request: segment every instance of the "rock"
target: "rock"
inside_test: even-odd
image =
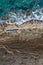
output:
[[[42,42],[43,42],[43,23],[38,21],[36,22],[34,21],[34,22],[33,21],[27,22],[22,24],[22,25],[17,25],[17,24],[9,24],[9,25],[7,25],[7,27],[4,26],[4,29],[3,32],[0,33],[0,38],[2,38],[0,39],[0,43],[2,45],[4,44],[4,45],[9,45],[10,42],[10,45],[13,45],[13,44],[16,45],[16,44],[19,45],[19,42],[21,45],[20,45],[20,48],[22,46],[22,43],[24,45],[25,43],[28,43],[28,44],[30,47],[33,47],[35,48],[40,46],[42,46]],[[37,46],[37,43],[38,43],[38,46]],[[33,22],[33,24],[31,22]],[[12,46],[15,47],[15,46]],[[37,22],[39,22],[37,23]],[[26,42],[24,43],[24,42]],[[35,23],[34,22],[35,22]],[[41,42],[40,42],[41,41]],[[31,44],[30,43],[31,43]],[[41,44],[41,45],[40,45]],[[32,45],[32,46],[31,46]],[[19,47],[19,46],[18,47]]]

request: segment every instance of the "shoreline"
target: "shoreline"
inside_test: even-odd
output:
[[[29,46],[31,46],[31,47],[33,46],[35,48],[36,47],[37,48],[37,44],[38,44],[38,48],[40,46],[43,47],[43,22],[39,22],[39,21],[30,21],[30,22],[27,22],[23,24],[18,26],[18,25],[15,24],[8,25],[5,27],[4,31],[1,32],[0,34],[0,45],[5,45],[6,46],[6,45],[10,45],[10,44],[12,45],[16,43],[18,44],[21,43],[22,46],[22,42],[23,44],[28,43]],[[31,22],[33,22],[32,24]],[[41,43],[40,41],[42,41]],[[38,41],[38,40],[40,40]],[[31,41],[33,41],[31,42]],[[24,43],[24,42],[26,42]],[[32,44],[32,46],[31,45]],[[29,42],[30,41],[30,42]],[[31,44],[30,44],[31,43]],[[16,45],[17,46],[17,45]],[[10,47],[10,46],[9,47]],[[14,47],[15,47],[15,46]]]
[[[32,21],[32,23],[29,22],[27,22],[21,25],[11,24],[9,25],[7,24],[7,26],[4,26],[2,27],[2,30],[0,34],[0,63],[1,65],[7,65],[10,64],[10,65],[29,65],[30,63],[31,65],[42,65],[43,62],[43,22],[38,22],[38,21],[37,22],[36,21]],[[5,27],[3,31],[3,27]],[[34,22],[35,22],[35,23]]]

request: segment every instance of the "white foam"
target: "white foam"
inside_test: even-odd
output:
[[[17,24],[21,24],[27,21],[34,20],[42,20],[43,22],[43,14],[41,10],[35,10],[37,11],[33,11],[30,15],[26,16],[28,15],[22,13],[22,11],[18,11],[17,13],[10,12],[9,17],[9,24],[11,24],[15,22]]]

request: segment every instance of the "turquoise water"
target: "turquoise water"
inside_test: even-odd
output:
[[[9,23],[10,24],[14,23],[19,24],[21,24],[27,21],[34,20],[39,20],[43,21],[43,0],[0,0],[0,19],[1,19],[0,21],[0,25],[4,20],[4,23],[5,22]],[[3,18],[7,19],[6,21],[2,18],[5,17]],[[3,21],[2,21],[1,21],[2,19]],[[7,18],[8,17],[8,19]]]
[[[4,15],[8,12],[15,9],[18,10],[20,9],[25,10],[29,9],[34,10],[38,9],[43,8],[43,0],[0,0],[0,15]]]

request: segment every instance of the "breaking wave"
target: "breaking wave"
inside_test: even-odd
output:
[[[24,11],[20,10],[17,12],[10,12],[9,15],[9,20],[8,18],[7,23],[9,23],[10,24],[15,22],[17,24],[21,24],[27,21],[34,20],[38,20],[43,21],[43,9],[41,9],[39,10],[32,11],[30,10]]]
[[[29,10],[20,10],[12,12],[9,12],[8,15],[9,18],[6,20],[0,20],[0,22],[4,21],[8,24],[14,24],[15,23],[19,25],[25,22],[32,20],[38,20],[43,22],[43,9],[39,9],[34,11],[27,9]]]

